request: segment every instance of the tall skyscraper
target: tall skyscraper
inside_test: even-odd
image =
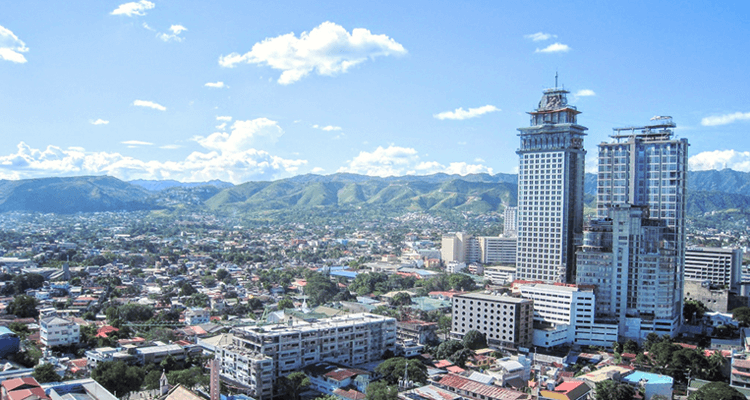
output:
[[[685,253],[685,224],[688,139],[674,139],[673,130],[676,126],[670,117],[653,117],[652,124],[639,127],[615,128],[611,142],[599,144],[597,199],[597,217],[608,220],[594,221],[586,230],[587,242],[579,253],[577,284],[598,284],[597,309],[600,315],[618,318],[621,336],[631,338],[640,338],[650,331],[674,335],[678,332],[682,319]],[[601,243],[596,244],[592,237],[603,234]]]
[[[504,225],[503,236],[508,237],[513,237],[517,236],[517,214],[518,208],[509,206],[504,209]]]
[[[585,154],[582,144],[587,128],[577,124],[578,110],[567,103],[567,90],[557,88],[545,90],[537,109],[530,113],[530,127],[519,128],[520,147],[517,151],[519,158],[518,193],[518,212],[517,275],[519,279],[549,282],[575,282],[575,249],[581,238],[583,223],[583,209]]]

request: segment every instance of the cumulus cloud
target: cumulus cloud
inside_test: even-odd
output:
[[[251,180],[268,180],[295,174],[308,161],[299,159],[286,159],[272,155],[266,151],[249,148],[242,151],[224,152],[220,151],[194,152],[187,156],[184,160],[163,162],[154,160],[146,161],[117,153],[101,152],[86,152],[82,147],[70,147],[66,150],[55,146],[49,146],[45,149],[33,149],[22,141],[14,154],[0,156],[0,179],[22,179],[55,176],[90,175],[110,175],[123,180],[146,179],[171,179],[190,182],[218,179],[239,184]],[[165,145],[162,149],[173,149],[181,147],[176,145]]]
[[[133,103],[134,106],[145,107],[146,107],[162,111],[166,111],[166,107],[163,106],[157,103],[150,101],[139,100],[135,100]]]
[[[739,112],[734,113],[714,116],[705,117],[701,121],[702,126],[714,126],[730,124],[739,121],[746,120],[750,120],[750,112],[745,113]]]
[[[542,49],[538,48],[535,51],[535,53],[552,53],[567,52],[571,49],[568,45],[559,43],[560,42],[556,42]]]
[[[30,51],[24,42],[19,39],[12,31],[0,25],[0,59],[17,63],[26,63],[27,60],[22,53]]]
[[[142,0],[138,2],[131,2],[122,4],[116,9],[109,14],[114,15],[124,15],[129,17],[136,16],[142,16],[146,15],[146,10],[154,9],[155,5],[152,1]]]
[[[326,170],[320,167],[316,167],[311,170],[311,173],[316,174],[320,174],[324,172]]]
[[[469,164],[462,162],[455,162],[445,166],[436,161],[421,161],[416,149],[391,145],[387,148],[379,147],[372,152],[361,151],[358,155],[348,162],[346,166],[339,169],[338,172],[347,172],[381,177],[420,174],[431,174],[441,172],[451,174],[458,174],[463,175],[484,172],[492,174],[492,169],[480,164]]]
[[[109,120],[97,119],[95,120],[90,120],[90,123],[94,125],[104,125],[109,124]]]
[[[221,81],[217,81],[219,82],[209,82],[204,85],[205,87],[214,88],[223,88],[228,87]]]
[[[692,170],[719,170],[728,168],[739,171],[750,172],[750,151],[722,150],[713,150],[699,153],[689,158],[689,168]]]
[[[244,54],[233,53],[219,57],[219,64],[224,67],[233,67],[241,63],[267,65],[282,72],[277,82],[285,85],[298,81],[313,71],[320,75],[330,76],[346,72],[352,67],[379,56],[403,55],[407,53],[406,48],[384,34],[376,35],[364,28],[354,28],[350,34],[345,28],[332,22],[325,22],[308,32],[304,32],[298,37],[293,33],[266,39],[255,44],[250,51]]]
[[[232,124],[230,132],[216,132],[206,137],[197,137],[193,139],[206,149],[219,151],[226,154],[242,152],[249,150],[253,146],[261,144],[274,144],[283,133],[283,130],[278,126],[277,122],[266,118],[257,118],[259,119],[245,121],[237,120]]]
[[[329,125],[327,126],[320,126],[316,124],[317,125],[313,125],[313,128],[318,129],[325,131],[341,131],[342,129],[341,127]]]
[[[172,41],[181,42],[184,38],[179,35],[184,31],[188,29],[181,25],[172,25],[169,29],[170,33],[160,33],[156,36],[161,40],[167,42]]]
[[[123,141],[120,143],[133,146],[149,146],[154,144],[150,142],[149,142],[134,140],[130,140],[126,141]]]
[[[524,35],[524,38],[530,39],[535,42],[539,41],[543,41],[547,40],[551,38],[557,38],[557,35],[546,33],[540,32],[539,32],[532,34]]]
[[[480,116],[484,114],[492,112],[501,111],[500,109],[492,105],[486,105],[481,107],[475,108],[470,108],[467,110],[462,109],[464,108],[459,108],[454,111],[447,111],[432,115],[436,118],[442,120],[448,119],[455,120],[461,120],[473,118]]]
[[[583,97],[594,96],[596,95],[594,91],[589,89],[584,89],[577,91],[574,95],[574,96],[579,97]]]
[[[222,130],[226,130],[225,129],[227,125],[227,123],[225,122],[222,123],[216,126],[216,129]]]

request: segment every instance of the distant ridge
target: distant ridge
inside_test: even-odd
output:
[[[173,180],[134,180],[128,182],[134,185],[144,188],[150,191],[159,191],[176,187],[185,188],[189,188],[205,186],[213,186],[222,189],[234,186],[232,183],[226,182],[219,180],[213,180],[206,182],[181,182]]]
[[[256,181],[235,185],[217,180],[197,183],[182,183],[175,181],[148,181],[142,180],[127,182],[109,176],[94,176],[16,180],[0,180],[0,212],[19,211],[50,213],[65,213],[111,211],[127,211],[187,207],[219,212],[250,213],[292,209],[299,210],[314,209],[322,211],[340,208],[352,208],[394,214],[418,211],[499,212],[517,203],[517,176],[513,174],[472,174],[464,176],[438,173],[424,176],[374,177],[347,173],[324,175],[309,174],[273,181]],[[733,210],[750,213],[750,173],[725,169],[720,171],[692,171],[688,173],[688,214],[695,216],[717,211]],[[584,186],[587,208],[595,206],[596,174],[586,174]]]

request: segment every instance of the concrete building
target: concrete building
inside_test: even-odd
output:
[[[471,237],[471,235],[467,235],[461,232],[455,232],[457,233],[445,234],[442,236],[441,247],[441,259],[446,263],[450,262],[465,263],[466,262],[466,251],[467,243]]]
[[[533,345],[542,348],[548,348],[566,344],[591,345],[609,347],[611,343],[618,340],[618,327],[616,323],[596,321],[594,313],[595,309],[595,295],[592,287],[580,287],[575,285],[534,283],[522,283],[515,286],[514,291],[519,293],[522,297],[533,301],[533,312],[534,328]]]
[[[492,285],[503,285],[511,283],[515,280],[516,268],[512,266],[492,266],[484,268],[483,275],[484,279],[489,281]]]
[[[190,326],[191,325],[195,325],[206,324],[210,322],[210,310],[202,308],[189,308],[185,313],[185,323]]]
[[[743,252],[742,249],[730,249],[711,247],[694,247],[686,249],[685,260],[685,280],[710,281],[713,286],[721,286],[739,293],[739,284],[741,281],[741,273]]]
[[[258,400],[266,400],[272,398],[274,394],[273,388],[278,379],[307,366],[322,362],[336,363],[346,365],[359,365],[380,360],[387,350],[395,352],[397,331],[395,319],[372,314],[362,313],[334,317],[311,322],[300,322],[293,325],[281,324],[241,327],[233,329],[232,344],[217,344],[215,356],[221,363],[221,376],[226,379],[249,390],[252,397]]]
[[[517,214],[518,208],[507,206],[504,211],[504,225],[503,236],[508,237],[513,237],[517,236]]]
[[[675,241],[674,230],[666,225],[666,220],[648,218],[649,207],[645,206],[617,205],[609,208],[609,218],[594,220],[585,228],[582,248],[577,253],[578,285],[595,285],[596,304],[595,319],[617,320],[620,337],[642,341],[649,332],[674,336],[678,333],[682,318],[682,296],[678,245]]]
[[[597,211],[599,219],[610,217],[612,207],[620,205],[646,206],[648,211],[643,215],[653,220],[662,220],[669,229],[662,232],[664,240],[669,243],[669,258],[674,258],[673,267],[664,264],[655,270],[637,268],[638,277],[622,287],[622,291],[634,294],[631,299],[647,299],[647,292],[658,294],[658,300],[628,307],[645,315],[651,315],[650,309],[654,310],[654,318],[661,321],[651,326],[660,334],[665,333],[676,334],[680,324],[684,288],[686,239],[685,224],[688,159],[688,141],[684,138],[675,140],[673,131],[676,126],[671,117],[654,117],[650,125],[636,127],[614,128],[611,142],[599,144],[597,191]],[[644,257],[631,253],[631,262],[639,263]],[[649,275],[659,280],[649,280]],[[666,322],[672,318],[675,322]]]
[[[438,342],[437,329],[438,327],[436,322],[429,322],[418,320],[409,320],[397,322],[397,340],[401,342],[413,341],[419,344],[433,344]]]
[[[532,342],[533,309],[531,300],[503,295],[474,293],[453,296],[451,337],[461,339],[469,330],[476,330],[485,334],[489,345],[506,349],[516,349],[520,347],[529,347]]]
[[[518,210],[517,277],[523,280],[541,280],[547,282],[575,282],[575,249],[580,239],[583,223],[585,151],[582,144],[587,128],[577,124],[578,110],[566,102],[569,91],[555,87],[544,91],[538,107],[530,113],[530,127],[519,128],[520,147],[517,151],[519,158],[518,191]]]
[[[66,346],[79,343],[80,339],[80,332],[79,325],[75,323],[59,317],[54,316],[46,318],[42,318],[40,321],[40,340],[45,347]]]
[[[492,264],[515,265],[516,261],[517,243],[517,239],[514,237],[505,237],[501,236],[497,237],[489,237],[485,236],[476,238],[480,249],[480,262],[484,264]]]

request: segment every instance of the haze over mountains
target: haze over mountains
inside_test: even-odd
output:
[[[394,212],[449,210],[479,212],[502,211],[506,205],[516,205],[517,189],[517,176],[513,174],[474,174],[465,176],[441,174],[422,176],[378,177],[342,173],[324,176],[308,174],[275,181],[249,182],[237,185],[215,180],[201,183],[183,183],[175,181],[139,181],[125,182],[109,176],[93,176],[62,178],[44,178],[13,181],[0,180],[0,212],[17,211],[60,213],[158,209],[181,205],[200,207],[210,211],[253,212],[291,208],[302,209],[314,207],[320,209],[341,207],[382,208]],[[750,173],[726,169],[689,172],[688,214],[694,214],[731,209],[750,210]],[[585,187],[588,205],[592,207],[596,188],[596,174],[586,174]]]

